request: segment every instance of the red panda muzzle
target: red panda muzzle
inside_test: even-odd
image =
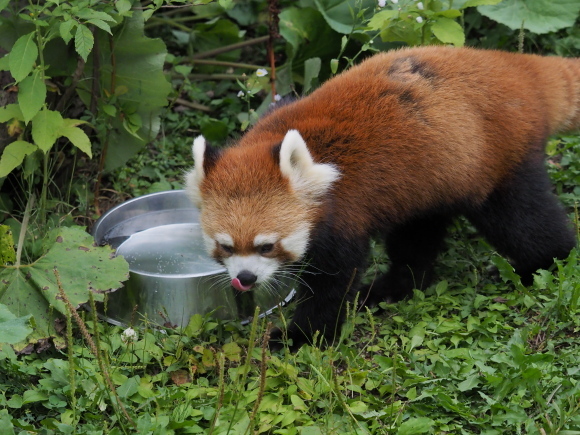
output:
[[[232,279],[231,283],[234,288],[239,291],[248,291],[253,287],[257,280],[257,276],[251,272],[246,270],[242,270],[236,277]]]
[[[231,284],[236,290],[241,291],[247,291],[251,289],[253,285],[243,285],[240,280],[239,278],[234,278],[233,280],[232,278]]]

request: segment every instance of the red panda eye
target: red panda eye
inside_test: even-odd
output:
[[[223,244],[219,244],[220,248],[226,253],[229,255],[232,255],[234,252],[234,250],[232,246],[225,245]]]
[[[270,243],[266,244],[264,244],[259,246],[258,249],[260,254],[262,255],[267,254],[272,252],[274,248],[274,245]]]

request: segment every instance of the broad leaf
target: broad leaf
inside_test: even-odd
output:
[[[117,90],[122,87],[128,91],[117,97],[122,107],[132,108],[126,111],[133,114],[136,107],[136,113],[142,121],[142,127],[136,132],[137,136],[126,130],[123,124],[124,113],[118,112],[113,121],[106,161],[106,169],[112,169],[123,164],[156,135],[160,127],[159,115],[161,108],[167,105],[171,86],[163,72],[164,63],[167,52],[165,45],[160,39],[152,39],[144,36],[144,25],[142,11],[133,10],[130,17],[124,20],[123,25],[114,29],[113,53],[109,49],[108,35],[99,32],[101,50],[99,60],[102,86],[106,89],[110,88],[113,73]],[[90,89],[86,88],[82,96],[87,102],[90,98]],[[111,60],[113,54],[116,60],[114,69]],[[89,64],[86,71],[91,71]]]
[[[30,325],[31,314],[29,315],[18,317],[11,313],[5,305],[0,304],[0,346],[2,343],[15,344],[24,341],[28,335],[30,335],[33,331]]]
[[[32,71],[36,60],[38,56],[38,48],[34,39],[35,35],[35,31],[28,34],[21,36],[15,43],[10,52],[9,63],[10,72],[17,83],[26,78]]]
[[[320,73],[321,65],[321,59],[316,57],[317,58],[308,59],[305,63],[304,83],[303,92],[304,94],[308,93],[311,89],[313,84],[313,80],[317,79]]]
[[[27,124],[39,111],[45,102],[47,90],[40,71],[36,69],[33,74],[22,80],[19,86],[18,101],[24,120]]]
[[[431,25],[431,29],[434,35],[443,43],[449,43],[458,46],[463,46],[465,42],[465,36],[461,25],[452,19],[443,17],[438,17],[435,22]]]
[[[88,22],[105,31],[110,34],[112,34],[111,32],[110,25],[104,21],[99,19],[89,19]]]
[[[48,152],[59,136],[59,131],[63,124],[63,119],[60,113],[55,111],[44,109],[37,113],[37,114],[32,121],[32,136],[36,145],[44,152]]]
[[[352,0],[348,1],[342,0],[313,0],[314,5],[322,15],[330,27],[337,32],[344,34],[350,34],[359,24],[361,20],[357,15],[360,9],[366,9],[367,15],[370,15],[376,6],[376,1],[372,0],[364,0],[360,2]]]
[[[94,42],[94,38],[92,33],[89,28],[82,24],[78,26],[75,35],[75,49],[80,56],[86,61],[88,56],[93,48]]]
[[[22,113],[18,104],[9,104],[4,107],[0,107],[0,123],[4,123],[14,118],[23,121],[24,119]]]
[[[72,38],[73,37],[72,32],[73,27],[77,25],[77,22],[74,20],[67,20],[62,22],[61,22],[59,26],[59,31],[61,38],[66,42],[64,43],[68,44]]]
[[[122,257],[114,257],[112,248],[95,246],[93,238],[79,227],[64,227],[51,232],[49,238],[50,242],[48,252],[35,262],[29,265],[0,267],[0,303],[5,304],[14,315],[19,317],[31,314],[35,318],[36,325],[32,340],[50,337],[60,340],[54,330],[54,322],[58,315],[66,313],[66,307],[59,294],[59,290],[54,270],[57,269],[60,276],[62,287],[73,306],[78,307],[89,300],[89,291],[93,292],[95,300],[102,301],[105,293],[119,288],[124,280],[128,279],[128,265]]]
[[[4,265],[15,262],[16,257],[14,247],[14,243],[11,231],[9,226],[5,225],[0,225],[0,264]]]
[[[481,14],[509,27],[514,30],[520,29],[522,26],[529,31],[540,34],[552,32],[573,26],[580,11],[580,1],[576,0],[505,0],[497,5],[479,6],[478,10]]]
[[[475,7],[485,5],[494,5],[499,3],[504,0],[453,0],[452,4],[453,8],[461,10],[470,7]]]
[[[320,74],[321,80],[330,74],[329,60],[337,54],[338,44],[341,36],[333,30],[326,22],[322,15],[316,10],[311,8],[299,9],[290,7],[283,10],[280,16],[280,33],[289,43],[288,50],[288,60],[284,68],[291,68],[293,82],[304,83],[305,63],[308,59],[318,57],[322,61]]]
[[[369,22],[368,25],[372,30],[379,30],[383,28],[389,22],[400,15],[400,12],[395,10],[382,10],[374,15]]]
[[[9,54],[7,54],[0,58],[0,71],[9,71]]]
[[[430,432],[434,424],[433,420],[427,417],[413,417],[406,421],[401,424],[398,430],[397,435],[412,435]]]
[[[91,144],[90,140],[84,131],[77,127],[69,126],[63,126],[59,131],[59,135],[63,136],[70,140],[71,143],[82,151],[90,157],[92,158]]]
[[[29,155],[38,149],[36,145],[30,143],[25,141],[16,141],[9,144],[4,150],[0,159],[0,178],[7,176],[10,172],[21,164],[26,156]]]

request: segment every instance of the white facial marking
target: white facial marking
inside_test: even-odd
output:
[[[233,247],[234,245],[233,237],[226,233],[216,233],[214,237],[215,241],[221,245],[226,245],[224,246]]]
[[[203,238],[205,246],[207,252],[211,257],[215,247],[215,240],[211,237],[204,231],[202,231]]]
[[[258,234],[254,239],[254,247],[258,247],[265,244],[275,244],[279,239],[279,235],[276,233],[270,233],[266,234]]]
[[[310,233],[310,229],[308,225],[301,225],[292,233],[286,237],[281,240],[281,244],[283,248],[294,256],[296,261],[302,258],[306,251],[308,245]]]
[[[227,269],[229,274],[232,279],[236,278],[241,271],[248,271],[257,276],[257,283],[266,282],[277,270],[280,264],[275,258],[266,258],[259,255],[248,255],[244,256],[238,255],[232,255],[232,256],[223,260],[223,262]]]

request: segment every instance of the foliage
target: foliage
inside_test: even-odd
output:
[[[492,19],[513,29],[523,28],[538,34],[553,32],[573,26],[580,12],[580,3],[576,1],[562,0],[504,0],[497,5],[478,6],[479,12]]]
[[[69,355],[16,356],[7,346],[0,353],[0,402],[8,411],[7,421],[16,429],[31,430],[41,427],[53,431],[84,433],[118,433],[135,430],[145,433],[268,433],[289,434],[312,433],[487,433],[491,434],[540,433],[555,434],[580,430],[578,411],[580,373],[577,368],[580,289],[576,251],[565,262],[558,262],[558,278],[546,271],[539,272],[530,290],[523,287],[505,260],[492,256],[505,283],[492,282],[485,274],[476,278],[455,268],[436,285],[397,305],[383,305],[381,311],[350,313],[342,339],[325,349],[307,345],[296,353],[271,353],[260,346],[267,337],[267,322],[256,317],[247,327],[195,315],[182,331],[156,327],[140,329],[135,340],[132,332],[91,320],[85,322],[99,348],[116,393],[129,414],[128,419],[120,412],[89,345],[75,338]],[[478,251],[477,263],[491,254],[475,239],[467,249],[452,242],[453,249]]]
[[[17,317],[34,315],[35,334],[29,339],[34,343],[42,339],[52,337],[58,346],[63,344],[55,329],[55,321],[58,315],[66,313],[65,305],[59,296],[59,287],[65,286],[69,300],[77,307],[89,300],[89,291],[93,293],[96,300],[103,300],[105,292],[119,288],[122,282],[128,278],[128,264],[120,257],[113,257],[113,250],[109,247],[101,247],[95,246],[93,238],[81,229],[74,227],[63,227],[51,232],[47,238],[46,254],[30,265],[22,265],[16,261],[14,265],[0,265],[0,305]],[[55,269],[60,275],[61,284],[55,275]]]
[[[517,50],[520,27],[540,33],[560,29],[558,33],[525,34],[524,49],[569,55],[580,52],[577,2],[529,2],[529,10],[512,0],[407,0],[378,2],[367,0],[320,0],[280,1],[280,36],[269,51],[265,48],[269,27],[265,0],[173,2],[164,10],[165,1],[144,2],[143,10],[128,0],[19,3],[0,1],[0,46],[10,54],[0,59],[0,70],[11,73],[15,101],[0,110],[11,142],[0,157],[0,213],[0,221],[12,229],[0,226],[0,361],[0,426],[5,433],[256,433],[297,434],[346,433],[580,433],[578,310],[580,291],[578,252],[556,265],[556,275],[540,270],[532,287],[524,288],[508,263],[497,255],[467,227],[457,223],[438,267],[439,282],[408,301],[349,315],[342,337],[326,349],[307,345],[297,353],[271,353],[262,346],[268,339],[267,321],[256,317],[250,326],[194,316],[182,331],[153,325],[134,330],[112,326],[74,308],[119,286],[128,272],[121,258],[112,261],[110,248],[93,247],[91,238],[75,223],[97,214],[103,186],[115,192],[111,200],[179,187],[183,169],[191,164],[190,139],[199,132],[220,145],[248,126],[279,95],[308,93],[327,78],[376,51],[417,44],[465,44]],[[580,138],[566,136],[550,141],[548,167],[558,193],[575,216],[578,199]],[[59,347],[67,343],[67,355],[54,347],[41,354],[21,354],[24,339],[35,343],[50,336]],[[387,268],[383,252],[375,246],[375,266],[367,272],[368,279]],[[532,15],[539,9],[545,17],[541,24]],[[40,189],[40,210],[31,205]],[[499,271],[501,282],[489,270],[492,266]]]

